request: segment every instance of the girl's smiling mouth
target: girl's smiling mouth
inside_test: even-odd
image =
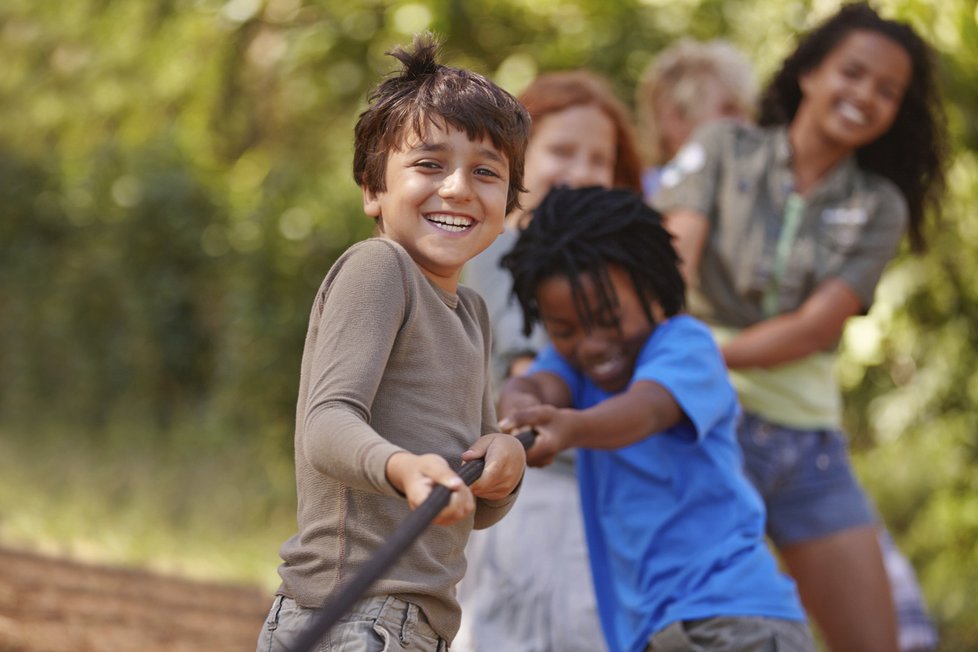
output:
[[[868,115],[850,102],[846,101],[842,101],[837,107],[838,113],[848,120],[858,125],[863,126],[868,123]]]

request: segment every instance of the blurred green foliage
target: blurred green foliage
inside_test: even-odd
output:
[[[23,432],[57,431],[94,443],[128,423],[166,439],[185,424],[205,424],[288,459],[302,341],[312,295],[334,258],[352,242],[372,232],[350,174],[352,127],[369,87],[395,66],[384,51],[426,28],[445,37],[447,61],[483,72],[516,94],[538,71],[586,66],[608,76],[628,103],[641,70],[656,52],[680,36],[729,38],[752,56],[764,81],[800,31],[836,9],[838,0],[497,0],[481,3],[447,0],[333,2],[326,0],[5,0],[0,6],[0,408],[0,422]],[[881,11],[911,22],[933,43],[939,55],[955,154],[943,222],[930,231],[931,249],[922,257],[903,256],[889,269],[872,312],[848,328],[839,372],[848,398],[847,419],[861,471],[903,548],[913,558],[949,651],[978,646],[978,598],[972,588],[978,581],[978,327],[978,125],[978,13],[974,0],[880,0]]]

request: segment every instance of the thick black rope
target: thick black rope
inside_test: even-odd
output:
[[[293,652],[310,652],[322,637],[352,606],[366,591],[403,553],[449,503],[453,491],[442,485],[436,485],[424,502],[411,512],[385,544],[381,546],[353,578],[330,596],[311,624],[292,648]],[[483,458],[464,463],[457,474],[469,486],[480,478],[486,464]],[[524,430],[515,436],[526,450],[532,446],[535,434],[532,430]]]

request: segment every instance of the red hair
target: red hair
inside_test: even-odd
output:
[[[609,82],[598,74],[584,70],[544,73],[538,76],[518,97],[529,113],[534,125],[547,115],[578,106],[596,106],[610,118],[614,126],[616,138],[616,146],[614,172],[614,185],[642,193],[641,176],[642,169],[629,111],[615,95]],[[535,128],[531,126],[531,139]]]

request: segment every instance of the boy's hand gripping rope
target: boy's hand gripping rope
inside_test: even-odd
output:
[[[352,606],[371,585],[398,559],[450,501],[452,491],[443,485],[436,485],[424,502],[411,512],[387,541],[348,583],[338,589],[327,601],[320,612],[292,648],[293,652],[310,652],[322,637]],[[464,463],[457,474],[469,486],[481,477],[485,464],[484,457]],[[529,428],[515,435],[526,451],[532,446],[536,432]]]

